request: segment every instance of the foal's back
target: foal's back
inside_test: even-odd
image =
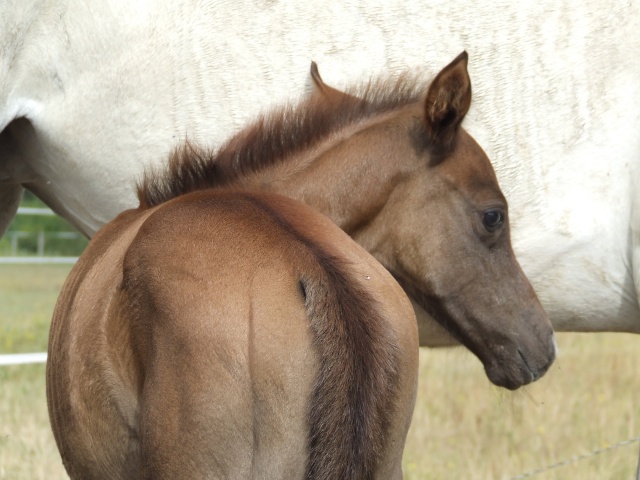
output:
[[[417,367],[417,334],[412,310],[400,288],[385,270],[332,223],[309,208],[280,196],[208,191],[184,196],[153,209],[125,213],[97,236],[74,269],[57,306],[51,333],[48,396],[52,426],[66,467],[73,478],[130,478],[142,475],[146,478],[399,478],[402,449],[413,405]]]

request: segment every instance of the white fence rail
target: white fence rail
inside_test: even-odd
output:
[[[0,264],[75,264],[79,257],[48,257],[28,256],[16,257],[0,257]]]
[[[53,216],[57,215],[53,211],[48,208],[21,207],[18,207],[17,215],[23,214],[28,215],[34,215]]]
[[[77,257],[45,257],[44,253],[47,238],[74,240],[83,237],[79,232],[47,232],[43,231],[35,232],[13,231],[9,231],[4,234],[10,240],[11,244],[12,256],[0,256],[0,264],[73,264],[77,262]],[[19,240],[37,236],[37,245],[36,256],[16,256],[19,249]],[[23,207],[19,207],[16,215],[56,216],[55,212],[47,208]]]
[[[0,366],[15,365],[31,364],[38,363],[46,363],[47,357],[47,352],[39,352],[37,353],[9,354],[4,354],[0,355]]]

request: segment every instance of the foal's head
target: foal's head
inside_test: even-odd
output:
[[[403,145],[395,143],[385,162],[396,165],[403,172],[380,211],[370,223],[356,233],[355,238],[376,256],[395,276],[410,296],[456,338],[479,357],[491,382],[512,389],[538,379],[546,371],[556,356],[552,327],[533,290],[516,260],[510,244],[508,207],[488,158],[476,142],[460,126],[471,103],[471,88],[467,68],[467,54],[463,53],[437,75],[421,103],[392,120],[393,126],[404,124],[409,141]]]

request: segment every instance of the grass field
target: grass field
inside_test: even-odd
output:
[[[558,337],[560,357],[545,377],[534,385],[514,393],[497,389],[489,384],[478,361],[462,349],[422,350],[418,401],[404,457],[405,479],[507,479],[640,435],[640,337],[616,334],[563,334]],[[48,424],[45,396],[44,365],[0,367],[0,479],[42,479],[53,480],[66,478]],[[46,351],[49,317],[69,266],[0,266],[0,353]],[[640,443],[635,443],[529,477],[537,479],[630,479],[635,475]]]

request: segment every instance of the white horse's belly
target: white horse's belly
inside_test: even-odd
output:
[[[525,188],[516,189],[509,199],[512,219],[512,242],[518,259],[551,317],[557,331],[620,331],[640,333],[640,312],[635,281],[640,275],[639,264],[633,265],[632,253],[639,240],[632,237],[632,228],[638,221],[632,219],[633,200],[638,197],[634,185],[634,179],[639,171],[640,135],[639,140],[618,144],[602,142],[597,138],[583,138],[555,163],[546,167],[537,182],[528,182]],[[614,110],[619,117],[601,125],[613,137],[614,131],[629,139],[633,138],[633,131],[640,132],[640,122],[620,106]],[[640,99],[626,101],[630,113],[634,106],[640,106]]]
[[[640,313],[629,260],[628,234],[621,239],[613,239],[594,230],[589,234],[570,238],[548,234],[536,237],[534,232],[515,231],[517,235],[530,236],[527,240],[515,242],[516,255],[545,308],[551,315],[554,328],[559,331],[623,331],[640,333]]]

